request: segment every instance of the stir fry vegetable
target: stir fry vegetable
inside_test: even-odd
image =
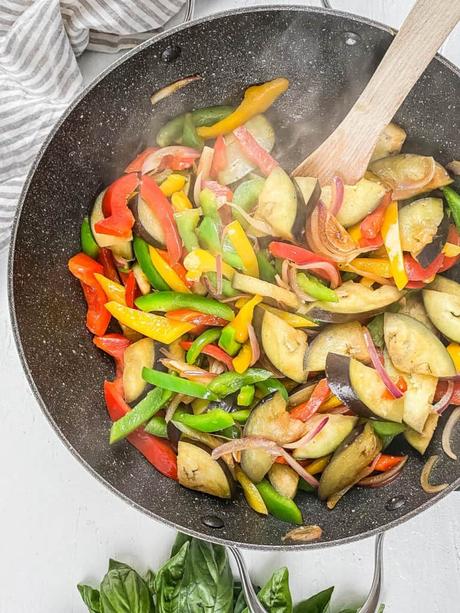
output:
[[[157,146],[148,148],[127,165],[125,174],[100,193],[89,216],[84,218],[80,229],[81,251],[69,259],[69,270],[80,283],[87,303],[86,324],[96,346],[115,360],[115,379],[104,383],[104,394],[111,421],[110,444],[128,439],[156,469],[185,487],[226,499],[237,497],[239,486],[251,509],[294,524],[302,524],[302,497],[315,491],[331,510],[351,487],[387,487],[412,460],[398,448],[402,439],[423,455],[448,406],[460,404],[460,284],[441,275],[460,259],[460,198],[447,171],[431,157],[400,152],[406,132],[394,124],[387,127],[372,159],[369,173],[354,185],[345,185],[339,177],[322,187],[314,176],[292,180],[271,153],[276,140],[273,126],[263,114],[287,90],[288,80],[280,78],[247,89],[240,104],[193,109],[168,121],[157,133]],[[121,331],[106,333],[111,322]],[[449,443],[445,445],[451,459],[456,456]]]

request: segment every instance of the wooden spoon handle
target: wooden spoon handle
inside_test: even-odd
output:
[[[378,135],[387,123],[391,120],[414,85],[460,18],[460,0],[418,0],[411,11],[374,74],[353,108],[355,122],[358,114],[369,126],[369,121],[374,128],[374,134]]]

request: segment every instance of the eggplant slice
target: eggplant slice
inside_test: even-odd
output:
[[[437,274],[435,278],[427,287],[427,289],[445,293],[450,294],[456,296],[460,298],[460,284],[455,281]]]
[[[346,228],[360,222],[377,208],[386,192],[385,186],[380,181],[372,181],[366,178],[362,178],[354,185],[344,185],[344,197],[342,205],[336,217],[340,224]],[[331,205],[331,186],[324,186],[321,193],[321,199],[328,209]]]
[[[104,216],[102,210],[102,203],[105,191],[105,190],[97,197],[90,215],[90,223],[91,231],[96,242],[100,248],[110,248],[114,254],[131,261],[133,257],[132,245],[131,240],[127,240],[96,232],[95,227],[96,223],[104,219]]]
[[[399,313],[407,315],[419,321],[437,335],[438,331],[432,323],[425,308],[422,297],[420,292],[415,292],[403,297],[399,304]],[[460,297],[460,290],[459,295]]]
[[[352,357],[363,362],[369,362],[370,358],[364,338],[363,329],[362,325],[358,321],[353,321],[342,324],[332,324],[327,326],[314,338],[307,351],[305,367],[308,372],[325,370],[326,364],[327,354],[331,352],[341,355]]]
[[[321,194],[321,188],[318,179],[313,177],[299,177],[294,177],[294,181],[300,192],[304,201],[305,211],[305,217],[307,218],[311,213],[319,201]]]
[[[280,166],[276,166],[272,171],[267,178],[260,194],[258,202],[253,214],[254,218],[264,221],[270,225],[273,230],[274,236],[290,240],[303,231],[305,224],[305,205],[299,206],[296,189],[293,182],[287,173]],[[301,219],[297,224],[299,214],[303,217],[303,224]]]
[[[403,250],[409,252],[415,257],[423,250],[423,248],[432,242],[444,217],[443,202],[441,198],[436,198],[428,197],[413,201],[399,210],[399,223],[401,246]]]
[[[357,427],[335,452],[331,460],[325,469],[321,477],[318,493],[320,499],[324,500],[347,487],[351,486],[355,482],[359,475],[373,460],[382,449],[382,441],[375,433],[370,423],[366,423]]]
[[[455,342],[460,342],[460,296],[432,290],[423,290],[423,296],[424,304],[430,319],[434,326],[447,338]]]
[[[436,429],[439,419],[439,414],[435,412],[431,412],[428,416],[423,429],[423,432],[420,433],[412,429],[408,429],[404,432],[404,436],[408,443],[422,455],[425,453]]]
[[[140,397],[153,387],[142,379],[142,371],[144,367],[151,368],[155,368],[159,370],[165,370],[164,366],[158,362],[160,344],[149,338],[143,338],[128,346],[125,351],[124,356],[123,385],[124,396],[127,403],[132,403],[140,399]]]
[[[401,150],[407,135],[404,129],[392,121],[384,129],[380,135],[371,158],[371,163],[382,158],[399,153]]]
[[[356,283],[352,281],[347,281],[335,290],[336,294],[338,298],[338,302],[323,302],[317,301],[313,302],[303,310],[305,315],[314,320],[329,323],[344,323],[349,321],[366,319],[383,311],[391,304],[399,300],[404,295],[393,286],[385,285],[375,290],[369,288],[360,283]]]
[[[406,315],[395,313],[386,312],[384,316],[384,330],[385,344],[392,362],[397,369],[405,373],[413,373],[437,377],[450,376],[457,374],[452,360],[445,347],[435,334],[418,321]]]
[[[296,496],[299,480],[299,476],[290,466],[274,463],[268,473],[268,478],[271,484],[280,495],[292,499]]]
[[[188,439],[181,439],[178,444],[177,469],[178,467],[178,480],[180,484],[187,488],[209,494],[220,498],[229,499],[233,498],[235,494],[235,483],[227,466],[221,459],[215,460],[211,457],[212,450],[204,444]]]
[[[332,353],[328,354],[326,365],[326,373],[330,389],[352,412],[365,417],[402,423],[404,404],[402,399],[396,399],[388,398],[387,390],[379,374],[372,368],[365,366],[359,361]]]
[[[339,446],[350,434],[358,422],[358,417],[336,414],[329,414],[327,423],[317,435],[310,441],[305,446],[295,449],[293,454],[294,458],[301,460],[308,459],[317,459],[332,453],[336,450]],[[319,414],[312,417],[307,421],[312,430],[325,418],[325,415]]]
[[[302,437],[305,432],[305,424],[299,420],[292,419],[286,409],[287,404],[279,392],[278,392],[263,399],[252,411],[245,425],[243,436],[256,436],[272,440],[279,444],[283,444],[297,440]],[[241,468],[253,482],[257,483],[261,481],[273,465],[275,459],[272,455],[261,449],[250,449],[241,452]]]
[[[133,198],[130,204],[130,207],[135,219],[134,233],[152,246],[161,248],[165,243],[165,238],[163,228],[154,212],[148,204],[138,195],[137,197]]]
[[[305,358],[308,340],[306,334],[302,330],[294,328],[284,321],[269,311],[263,311],[260,336],[263,349],[270,362],[283,374],[296,382],[301,383],[306,380],[307,374],[305,367]]]

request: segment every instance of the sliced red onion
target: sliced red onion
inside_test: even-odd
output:
[[[288,273],[290,284],[287,289],[291,289],[296,295],[301,302],[314,302],[315,298],[312,297],[306,293],[301,290],[298,284],[296,274],[297,276],[297,271],[295,267],[291,267]]]
[[[295,449],[300,448],[304,446],[308,443],[325,427],[329,420],[329,416],[325,416],[314,428],[305,434],[302,438],[295,442],[283,445],[284,448],[289,449]]]
[[[456,375],[441,377],[439,377],[439,381],[448,381],[459,382],[460,380],[460,374],[456,374]]]
[[[348,414],[352,415],[353,414],[350,410],[346,405],[340,405],[338,406],[328,410],[328,414],[340,414],[344,415]]]
[[[217,254],[215,259],[216,263],[216,293],[219,295],[223,294],[222,293],[223,283],[222,260],[222,256],[221,254]]]
[[[288,275],[289,271],[289,265],[290,263],[288,259],[284,259],[282,262],[281,271],[281,277],[284,283],[288,285],[289,285],[289,279]]]
[[[434,411],[441,415],[446,408],[448,407],[454,391],[454,381],[448,381],[446,391],[437,403],[433,407]]]
[[[230,207],[238,211],[245,221],[254,228],[260,232],[264,235],[271,236],[274,234],[273,228],[267,223],[261,220],[255,219],[250,215],[241,207],[232,202],[225,203]]]
[[[149,172],[155,171],[160,167],[162,159],[166,156],[181,156],[191,159],[192,161],[200,157],[199,151],[189,147],[177,145],[178,146],[170,146],[161,148],[151,153],[146,159],[142,167],[142,174],[145,174]]]
[[[202,151],[198,164],[197,169],[197,175],[201,173],[202,181],[207,180],[209,176],[213,160],[214,153],[214,149],[210,147],[205,146]]]
[[[154,93],[150,98],[152,106],[181,89],[190,83],[203,78],[201,75],[196,74],[178,80],[162,88]]]
[[[196,207],[197,206],[199,205],[199,196],[201,191],[202,183],[202,172],[198,173],[197,174],[195,180],[193,192],[193,199]]]
[[[437,462],[439,458],[437,455],[432,455],[427,461],[424,466],[422,470],[421,477],[421,484],[422,488],[426,493],[433,494],[438,493],[442,491],[448,487],[447,483],[436,485],[432,485],[429,481],[432,470],[434,466]]]
[[[381,362],[372,338],[367,328],[364,328],[364,339],[373,365],[385,386],[395,399],[401,398],[403,394],[389,376]]]
[[[298,475],[302,478],[308,483],[314,487],[318,487],[319,483],[317,479],[312,475],[296,460],[283,448],[279,447],[279,453],[275,454],[283,456],[287,463],[296,471]]]
[[[332,263],[326,262],[317,262],[313,263],[309,263],[301,265],[294,265],[297,270],[302,270],[323,271],[328,278],[331,284],[331,288],[334,289],[338,287],[341,283],[341,279],[340,274],[336,267]]]
[[[183,397],[184,397],[183,394],[176,394],[172,399],[167,409],[165,416],[165,421],[168,423],[172,419],[175,412],[177,408],[182,401]]]
[[[275,276],[275,280],[278,286],[283,288],[284,289],[291,290],[291,287],[286,283],[283,280],[278,273]]]
[[[259,360],[260,354],[260,348],[258,340],[253,326],[250,324],[248,327],[248,332],[251,349],[251,353],[252,357],[251,358],[250,366],[252,366]]]
[[[401,456],[401,461],[397,465],[390,469],[384,472],[377,475],[365,477],[359,481],[358,485],[367,487],[376,488],[381,487],[390,483],[397,477],[408,460],[408,455],[404,456]]]
[[[339,176],[335,176],[332,181],[331,188],[331,204],[330,211],[332,215],[336,216],[340,210],[343,203],[344,197],[344,182]]]
[[[447,456],[454,460],[458,460],[458,456],[453,451],[451,447],[451,438],[453,430],[455,426],[460,419],[460,407],[456,407],[450,416],[444,428],[442,435],[442,445],[443,449]]]

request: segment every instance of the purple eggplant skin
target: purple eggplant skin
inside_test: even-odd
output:
[[[135,223],[133,229],[133,234],[143,239],[150,245],[154,247],[162,249],[165,246],[151,235],[140,221],[139,210],[140,194],[131,199],[128,205],[135,219]]]
[[[332,353],[328,353],[326,361],[326,366],[325,371],[329,387],[335,396],[337,396],[347,407],[357,415],[368,418],[377,418],[359,398],[352,387],[349,374],[350,357]]]
[[[292,229],[292,233],[295,239],[300,243],[304,241],[306,222],[313,211],[321,195],[321,190],[319,182],[317,182],[315,189],[307,202],[305,200],[303,194],[296,181],[293,181],[295,187],[297,198],[297,212]]]
[[[423,268],[427,268],[436,258],[441,252],[447,240],[449,229],[449,217],[445,214],[437,229],[437,231],[431,243],[425,246],[416,258],[418,262]]]
[[[386,309],[388,305],[387,306],[377,309],[360,313],[340,313],[330,312],[319,307],[316,307],[308,311],[306,316],[311,320],[321,323],[347,323],[351,321],[364,321],[381,313]]]
[[[238,393],[233,393],[219,400],[213,401],[210,402],[207,408],[207,412],[214,409],[221,409],[229,413],[241,409],[237,405],[237,399]]]
[[[167,436],[173,450],[177,455],[178,449],[178,444],[182,434],[180,430],[175,426],[173,422],[169,421],[167,424]]]

